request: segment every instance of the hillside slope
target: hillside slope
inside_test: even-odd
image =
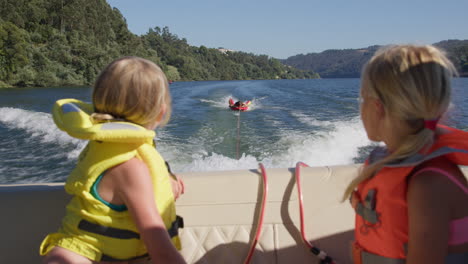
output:
[[[349,77],[356,78],[360,77],[360,73],[363,66],[372,56],[380,46],[371,46],[366,48],[358,49],[330,50],[326,50],[320,53],[299,54],[288,58],[282,61],[284,64],[304,70],[310,70],[318,73],[323,78],[345,78]],[[468,40],[446,40],[434,44],[447,52],[448,56],[457,68],[461,76],[465,76],[468,77]]]
[[[180,38],[166,28],[153,27],[146,35],[137,36],[129,31],[125,19],[117,8],[113,8],[104,0],[3,0],[0,3],[0,87],[20,86],[24,87],[39,86],[90,85],[104,66],[116,58],[124,56],[137,56],[149,59],[161,66],[170,80],[225,80],[314,78],[318,77],[314,72],[299,70],[293,67],[283,65],[279,60],[263,55],[257,55],[241,52],[223,52],[213,48],[189,46],[185,38]]]

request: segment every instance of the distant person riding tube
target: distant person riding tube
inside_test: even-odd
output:
[[[232,98],[230,98],[229,101],[229,107],[231,110],[238,111],[246,111],[248,110],[251,103],[251,101],[249,100],[244,102],[240,101],[234,102]]]

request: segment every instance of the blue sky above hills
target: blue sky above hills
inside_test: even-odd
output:
[[[198,1],[188,0],[159,1],[145,0],[130,1],[126,0],[107,0],[110,5],[119,9],[127,21],[130,31],[139,35],[147,33],[149,28],[168,26],[172,33],[186,39],[190,45],[198,46],[203,45],[210,48],[223,47],[229,49],[268,55],[280,59],[303,53],[318,52],[328,49],[363,48],[372,45],[381,45],[401,43],[428,44],[449,39],[468,39],[468,25],[467,20],[468,1],[464,0],[413,0],[409,1],[397,0],[388,1],[378,0],[333,0],[329,1],[305,0],[248,0],[226,1],[202,0]]]

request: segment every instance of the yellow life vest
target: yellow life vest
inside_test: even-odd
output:
[[[74,99],[64,99],[56,102],[53,109],[53,118],[58,128],[66,132],[73,137],[89,140],[88,144],[79,156],[77,165],[68,178],[65,185],[65,190],[74,196],[66,208],[66,215],[62,221],[62,225],[57,233],[49,234],[42,243],[40,249],[40,254],[45,255],[56,246],[63,247],[95,261],[129,260],[147,255],[147,250],[140,236],[136,226],[128,210],[118,211],[112,209],[98,200],[90,193],[93,185],[98,177],[108,169],[136,157],[143,161],[148,166],[152,179],[156,205],[175,246],[180,250],[180,242],[177,231],[182,224],[181,218],[176,216],[174,198],[172,191],[169,174],[163,159],[156,150],[153,142],[155,132],[129,122],[113,122],[94,124],[89,116],[93,111],[93,106]]]

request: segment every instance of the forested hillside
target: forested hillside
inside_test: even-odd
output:
[[[380,46],[372,46],[365,48],[359,49],[327,50],[320,53],[310,53],[305,55],[301,54],[287,58],[286,60],[282,60],[283,63],[304,70],[310,70],[318,73],[323,78],[344,78],[351,77],[356,78],[360,77],[360,73],[363,66],[372,56],[379,47]],[[468,40],[448,40],[433,44],[446,51],[449,57],[456,67],[461,76],[468,77]]]
[[[354,78],[359,77],[362,67],[372,56],[378,48],[378,46],[371,46],[371,47],[360,49],[329,50],[327,50],[320,53],[310,53],[305,55],[301,54],[287,58],[283,63],[301,69],[309,69],[319,73],[322,78]]]
[[[457,68],[458,71],[461,77],[468,77],[468,40],[446,40],[433,44],[446,51],[448,56]]]
[[[42,86],[87,85],[91,84],[101,69],[112,60],[122,56],[134,55],[146,58],[155,62],[162,67],[170,80],[228,80],[251,79],[302,78],[313,78],[318,76],[312,72],[299,70],[293,67],[283,65],[279,60],[263,55],[259,56],[242,52],[232,52],[222,53],[217,49],[187,45],[187,40],[171,33],[167,27],[149,29],[147,34],[140,36],[132,34],[128,29],[125,19],[117,8],[113,8],[104,0],[0,0],[0,87],[21,86]]]

